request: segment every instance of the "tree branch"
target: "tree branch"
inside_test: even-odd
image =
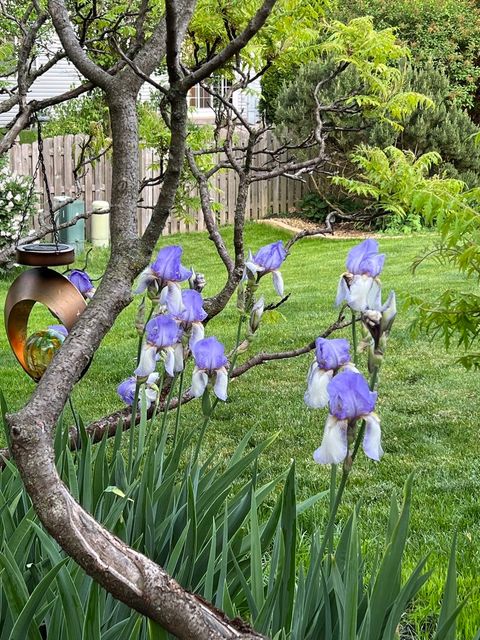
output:
[[[182,88],[186,91],[198,83],[211,75],[244,47],[256,34],[264,24],[269,16],[277,0],[265,0],[260,8],[248,23],[244,31],[228,43],[224,49],[182,80]]]
[[[62,0],[48,0],[48,6],[51,17],[57,33],[68,57],[78,70],[87,78],[96,85],[106,90],[111,86],[112,80],[112,76],[90,59],[83,49],[74,31],[69,18],[68,12]]]
[[[207,177],[201,172],[196,163],[191,149],[187,148],[186,153],[187,159],[192,173],[197,182],[199,190],[202,212],[209,235],[210,240],[214,243],[218,254],[225,266],[229,275],[234,270],[234,263],[228,251],[224,241],[219,231],[211,205],[212,201],[209,190]]]
[[[24,130],[30,123],[33,114],[46,108],[69,100],[79,96],[89,91],[94,87],[93,83],[85,83],[75,88],[53,97],[40,100],[33,100],[27,103],[23,109],[19,112],[7,126],[7,130],[0,142],[0,155],[6,151],[14,144],[16,139],[20,132]]]
[[[132,407],[126,407],[101,418],[89,424],[86,428],[86,433],[93,443],[99,443],[105,437],[114,437],[121,424],[123,432],[129,430],[132,422]],[[312,351],[315,347],[315,340],[304,346],[290,350],[273,353],[262,352],[254,355],[242,364],[234,368],[230,375],[231,379],[238,378],[257,366],[279,360],[294,358]],[[336,321],[329,326],[320,336],[326,338],[334,332],[351,325],[351,320],[345,321],[342,312]],[[168,402],[168,411],[175,410],[179,404],[184,405],[195,399],[187,390],[181,398],[175,397]],[[81,446],[81,441],[77,428],[73,425],[69,430],[69,445],[72,450],[78,450]],[[153,404],[147,411],[147,418],[151,419],[155,412],[159,415],[167,410],[167,401],[161,401],[156,409]],[[0,449],[0,470],[4,468],[5,464],[4,460],[9,460],[11,457],[9,449]],[[135,418],[135,426],[140,423],[141,416],[139,411]]]

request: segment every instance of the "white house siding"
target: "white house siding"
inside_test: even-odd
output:
[[[82,77],[73,65],[66,60],[60,60],[58,63],[34,82],[28,94],[29,99],[43,99],[56,96],[80,84]],[[261,88],[258,79],[244,92],[236,92],[234,96],[234,104],[247,118],[249,122],[256,123],[259,117],[258,106]],[[193,120],[201,124],[214,123],[215,117],[211,108],[200,108],[191,111]],[[12,119],[19,109],[15,108],[8,112],[0,114],[0,127],[8,124]],[[150,84],[144,83],[140,92],[140,100],[145,101],[149,99],[154,89]],[[39,56],[37,64],[40,65],[46,61],[46,56]],[[154,80],[161,81],[163,77],[153,75]],[[0,102],[8,97],[0,94]]]
[[[29,99],[44,99],[58,95],[78,85],[81,81],[81,77],[74,65],[66,60],[60,60],[57,64],[36,80],[33,84],[28,94]],[[0,114],[0,126],[4,126],[9,123],[18,111],[16,107],[8,112]],[[37,60],[38,67],[48,59],[43,56],[39,56]],[[0,95],[0,101],[4,100],[9,96]]]

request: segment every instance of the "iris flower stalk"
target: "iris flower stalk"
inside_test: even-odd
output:
[[[219,401],[219,397],[215,397],[210,405],[210,409],[207,415],[205,415],[192,459],[192,464],[197,460],[200,450],[202,440],[209,422]],[[245,318],[244,314],[241,314],[238,325],[235,346],[232,352],[233,356],[231,359],[230,367],[227,373],[228,379],[229,381],[231,373],[234,369],[237,358],[238,357],[239,349],[242,339],[242,326]]]
[[[348,463],[343,465],[342,470],[342,474],[338,488],[335,494],[336,469],[337,465],[332,464],[331,482],[330,489],[330,514],[320,548],[320,557],[322,557],[328,544],[329,549],[333,548],[333,536],[335,520],[347,483],[350,474],[362,440],[364,435],[365,427],[365,420],[362,420],[356,436],[351,454],[349,456]],[[377,370],[372,373],[369,383],[370,392],[374,390],[377,379]]]
[[[218,399],[226,401],[227,397],[228,375],[226,367],[228,362],[224,352],[224,346],[214,337],[210,337],[199,341],[194,345],[192,351],[195,363],[192,379],[191,391],[194,397],[201,397],[207,388],[209,381],[215,377],[215,382],[213,387],[214,393]]]

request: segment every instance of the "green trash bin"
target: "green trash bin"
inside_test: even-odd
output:
[[[59,230],[59,242],[74,246],[76,253],[80,253],[84,251],[85,235],[85,219],[80,219],[72,226]],[[56,212],[56,219],[58,226],[71,220],[77,215],[84,212],[84,201],[78,200],[64,206]],[[54,198],[54,204],[57,206],[68,198],[64,196]]]

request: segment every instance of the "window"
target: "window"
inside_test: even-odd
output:
[[[216,103],[216,99],[206,91],[203,87],[196,85],[189,90],[188,95],[188,105],[190,108],[201,109],[210,109],[214,107]],[[224,78],[217,78],[214,82],[212,88],[217,92],[225,95],[227,90],[232,84]]]
[[[205,109],[209,108],[213,106],[213,97],[202,87],[196,85],[189,90],[188,95],[188,106],[192,108],[199,109]]]

